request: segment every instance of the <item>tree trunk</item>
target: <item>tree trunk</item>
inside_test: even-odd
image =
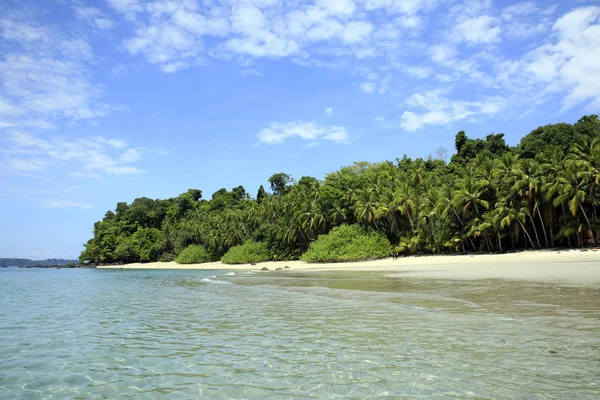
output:
[[[535,223],[533,218],[529,212],[527,214],[532,224],[534,231],[538,248],[541,248],[542,247],[540,242],[538,234],[537,229],[535,226]],[[534,247],[533,244],[532,247]]]
[[[542,227],[545,241],[547,249],[549,246],[549,244],[547,234],[545,227],[544,221],[541,214],[540,209],[540,207],[537,207],[537,211]]]
[[[580,202],[578,202],[579,204],[579,206],[583,214],[589,228],[594,244],[595,245],[597,244],[594,236],[592,227],[590,222],[585,211]]]
[[[526,229],[522,222],[519,219],[518,221],[522,228],[526,236],[529,240],[532,248],[535,248],[535,246],[530,235],[529,234]]]

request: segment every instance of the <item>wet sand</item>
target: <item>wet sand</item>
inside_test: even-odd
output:
[[[193,269],[216,270],[260,270],[265,267],[272,271],[342,271],[389,272],[386,276],[396,278],[421,278],[471,280],[490,279],[503,279],[591,286],[600,286],[600,250],[570,250],[568,251],[537,251],[506,254],[471,255],[414,256],[395,259],[390,258],[381,260],[343,263],[321,263],[317,264],[295,261],[266,262],[257,264],[229,265],[218,262],[184,265],[173,262],[136,263],[132,264],[99,267],[99,268],[148,269]]]

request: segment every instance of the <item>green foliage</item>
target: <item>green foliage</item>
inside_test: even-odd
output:
[[[452,158],[452,162],[464,164],[480,155],[484,155],[488,157],[496,157],[510,150],[509,146],[505,142],[503,133],[494,134],[490,134],[485,137],[485,139],[471,139],[467,137],[464,131],[460,131],[455,138],[455,145],[457,152]]]
[[[163,262],[170,262],[175,261],[176,256],[172,253],[170,253],[166,252],[168,253],[164,253],[159,257],[158,261]]]
[[[328,262],[357,261],[384,258],[390,256],[392,249],[389,241],[384,234],[355,225],[343,225],[332,229],[330,233],[321,236],[314,242],[310,246],[308,250],[301,256],[301,260],[309,262]]]
[[[260,242],[248,241],[243,244],[232,247],[221,259],[222,262],[226,264],[243,264],[263,262],[273,260],[273,256],[265,243]]]
[[[264,198],[268,197],[268,195],[265,190],[262,184],[260,186],[257,193],[256,200],[259,204],[262,202]]]
[[[137,249],[139,256],[139,260],[142,262],[149,262],[156,261],[166,248],[165,235],[161,230],[154,228],[143,228],[143,229],[136,231],[132,237],[133,245],[137,245]]]
[[[115,250],[115,255],[118,260],[128,263],[139,261],[140,258],[138,246],[131,236],[121,236]]]
[[[204,246],[198,245],[190,245],[184,249],[179,253],[175,259],[176,262],[180,264],[187,264],[204,263],[214,261],[214,257]]]
[[[406,156],[394,162],[356,162],[326,175],[323,180],[305,176],[297,182],[288,174],[278,173],[268,178],[274,195],[268,195],[262,185],[254,201],[242,186],[217,190],[209,200],[203,200],[201,191],[193,188],[174,198],[163,200],[137,198],[130,204],[121,202],[94,225],[93,236],[86,244],[79,259],[106,263],[169,260],[192,245],[203,246],[208,254],[234,262],[298,259],[334,260],[372,258],[380,254],[370,238],[337,254],[329,254],[329,249],[312,249],[323,241],[331,241],[331,248],[341,247],[345,240],[338,232],[353,238],[358,228],[387,238],[398,252],[410,254],[517,250],[558,246],[579,247],[597,244],[600,237],[600,123],[596,114],[580,118],[574,125],[564,124],[548,125],[533,131],[515,148],[507,147],[502,134],[491,134],[482,139],[471,139],[461,130],[454,139],[457,152],[446,165],[444,151],[437,151],[439,158],[413,159]],[[347,231],[339,226],[356,226]]]
[[[543,152],[550,146],[556,146],[563,151],[567,151],[573,143],[575,136],[574,130],[572,125],[564,123],[558,123],[560,124],[547,125],[539,127],[530,132],[529,134],[522,138],[517,148],[520,154],[524,157],[533,158],[538,154]]]
[[[272,190],[275,195],[280,196],[284,194],[286,189],[286,186],[293,181],[290,175],[283,173],[276,173],[271,176],[268,181],[269,181]]]

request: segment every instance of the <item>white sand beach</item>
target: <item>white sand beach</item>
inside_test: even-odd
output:
[[[265,266],[271,271],[284,273],[290,271],[346,271],[389,272],[386,276],[394,278],[419,278],[468,280],[491,279],[503,279],[591,286],[600,286],[600,251],[594,250],[538,251],[505,254],[471,255],[414,256],[395,259],[388,259],[359,262],[311,264],[300,261],[265,262],[254,265],[229,265],[218,262],[199,264],[183,265],[171,262],[140,263],[99,267],[99,268],[134,269],[193,269],[216,270],[260,270]],[[286,265],[290,269],[283,269]]]

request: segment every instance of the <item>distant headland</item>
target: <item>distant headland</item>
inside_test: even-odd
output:
[[[0,258],[0,266],[5,267],[11,266],[30,268],[40,268],[63,267],[71,266],[74,267],[79,267],[79,261],[71,259],[54,259],[34,260],[22,258]]]

